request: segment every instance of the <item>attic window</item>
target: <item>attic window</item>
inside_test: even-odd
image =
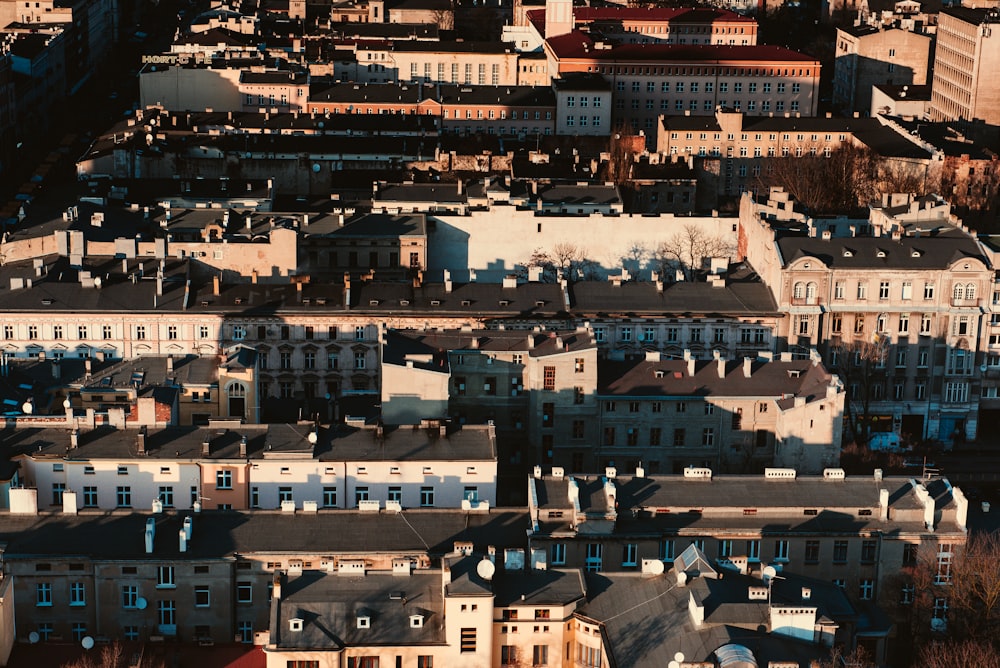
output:
[[[534,302],[536,307],[541,307],[545,306],[545,301],[541,300],[538,300]]]
[[[423,615],[416,614],[409,616],[409,624],[410,628],[422,628],[424,620]]]
[[[884,250],[879,250],[875,253],[877,257],[882,258],[886,257],[886,254]]]
[[[304,620],[301,618],[293,618],[289,620],[289,627],[290,631],[295,632],[300,632],[303,630]]]
[[[922,251],[915,249],[911,251],[911,257],[913,258],[917,258],[921,257],[922,253]]]
[[[664,371],[660,370],[655,370],[654,373],[654,377],[657,378],[663,378],[664,376]]]
[[[440,306],[441,303],[440,300],[431,300],[430,304],[433,306]]]
[[[462,300],[461,303],[462,306],[470,306],[471,304],[471,300]]]
[[[322,306],[326,305],[326,298],[324,297],[320,297],[315,299],[315,303],[318,305]]]
[[[507,300],[500,300],[499,303],[500,306],[505,307],[509,305],[509,301]]]
[[[844,249],[842,253],[843,257],[853,257],[853,251],[852,251],[848,249]]]
[[[405,299],[401,300],[400,301],[400,305],[403,306],[408,306],[410,305],[410,301]]]
[[[868,508],[864,509],[859,509],[858,514],[860,516],[871,516],[872,514],[872,509]]]
[[[370,300],[369,301],[369,305],[372,306],[378,306],[379,302],[377,299],[372,299]]]
[[[789,379],[790,378],[799,378],[801,375],[801,370],[797,369],[790,369],[792,370],[788,370]]]
[[[240,305],[243,303],[243,299],[241,297],[237,297],[233,300],[236,305]]]
[[[804,509],[803,514],[806,516],[814,516],[818,514],[818,513],[817,509]]]
[[[810,269],[811,265],[809,262],[807,262],[803,264],[803,268],[806,269]]]
[[[391,467],[390,468],[390,474],[394,474],[397,475],[401,473],[400,469],[401,468],[397,466],[393,466]]]
[[[366,629],[370,628],[371,624],[371,617],[364,615],[366,616],[359,615],[357,618],[357,629]]]

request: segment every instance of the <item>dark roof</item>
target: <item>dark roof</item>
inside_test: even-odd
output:
[[[811,400],[824,398],[832,378],[821,365],[814,365],[810,360],[776,361],[751,361],[751,374],[749,378],[744,375],[744,361],[695,361],[695,372],[693,376],[687,374],[687,363],[683,360],[641,361],[623,361],[601,360],[599,364],[598,393],[606,397],[715,396],[741,396],[767,398],[779,398],[789,393]],[[721,363],[726,375],[720,378],[718,369]]]
[[[553,605],[567,605],[585,597],[585,585],[580,569],[563,569],[512,571],[508,572],[500,568],[493,579],[494,603],[495,607],[507,607]]]
[[[310,219],[310,224],[304,231],[307,237],[321,235],[331,238],[363,238],[386,237],[390,238],[411,237],[426,237],[426,216],[422,214],[393,215],[376,213],[358,215],[350,219],[341,227],[334,216],[323,217],[318,220]]]
[[[258,553],[314,554],[424,553],[437,557],[451,552],[456,541],[471,541],[478,552],[485,553],[489,545],[523,545],[529,524],[528,514],[522,509],[495,509],[487,513],[435,510],[409,510],[404,513],[341,511],[321,511],[315,514],[262,511],[206,511],[194,515],[193,538],[183,558],[193,559],[230,557],[236,553],[247,555]],[[146,555],[142,538],[148,513],[91,513],[82,510],[77,516],[58,514],[32,516],[0,515],[0,542],[6,542],[5,558],[82,555],[97,559],[159,560],[181,558],[177,537],[183,519],[191,513],[165,513],[157,516],[154,553]]]
[[[495,438],[491,427],[470,425],[459,428],[448,428],[445,436],[441,436],[438,428],[423,428],[417,425],[405,426],[365,427],[361,428],[341,427],[329,443],[329,449],[316,448],[320,461],[496,461]]]
[[[558,59],[582,58],[603,61],[711,62],[715,64],[721,61],[775,61],[819,64],[815,58],[783,47],[770,45],[739,46],[725,45],[635,44],[613,45],[609,48],[597,49],[591,37],[579,31],[573,32],[545,40]]]
[[[429,358],[428,362],[414,365],[448,372],[447,353],[453,351],[509,352],[514,351],[527,353],[531,358],[597,348],[590,333],[578,331],[555,331],[540,333],[521,330],[484,330],[467,332],[458,330],[417,331],[411,330],[388,330],[383,351],[383,361],[391,364],[404,365],[408,358],[413,359],[417,357]],[[533,343],[533,347],[528,346],[529,338]]]
[[[944,228],[940,231],[936,230],[930,235],[904,236],[898,240],[876,237],[855,237],[824,239],[817,237],[785,235],[776,239],[785,266],[802,257],[815,257],[829,267],[859,269],[948,269],[957,261],[972,259],[988,264],[975,240],[955,228]]]
[[[309,100],[314,105],[324,102],[351,103],[416,104],[425,100],[433,100],[445,104],[503,104],[513,106],[528,106],[551,107],[555,105],[555,95],[551,87],[521,86],[508,86],[436,85],[413,83],[334,83],[322,88],[315,86]]]
[[[948,15],[970,24],[975,25],[1000,22],[1000,17],[996,17],[995,10],[984,8],[973,8],[961,6],[950,6],[942,9],[940,13]]]
[[[929,101],[931,98],[931,85],[913,85],[915,84],[903,85],[877,84],[873,87],[880,90],[892,99],[899,101],[910,101],[914,100],[923,101]]]

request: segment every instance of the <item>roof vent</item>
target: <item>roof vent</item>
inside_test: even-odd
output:
[[[922,251],[915,249],[914,248],[911,252],[911,257],[914,258],[918,258],[922,256]]]
[[[845,477],[845,470],[841,468],[825,468],[823,471],[823,475],[824,479],[829,480],[843,480]]]
[[[712,479],[712,471],[710,468],[688,467],[684,469],[684,478],[689,479]]]
[[[796,470],[792,468],[765,468],[765,479],[789,479],[794,480],[796,477]]]
[[[409,628],[422,628],[424,621],[424,615],[420,614],[409,615]]]
[[[290,618],[289,621],[289,630],[292,632],[300,632],[303,630],[304,622],[303,618]]]
[[[371,627],[371,617],[366,614],[359,614],[356,619],[357,629],[367,629]]]
[[[845,248],[842,253],[843,257],[853,257],[853,251]]]

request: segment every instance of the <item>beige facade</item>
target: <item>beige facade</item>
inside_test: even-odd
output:
[[[357,73],[353,80],[359,83],[395,83],[402,82],[455,84],[485,86],[489,85],[498,86],[519,85],[518,66],[520,55],[512,48],[501,43],[443,43],[397,42],[389,45],[367,44],[359,46],[356,51]]]
[[[931,119],[936,121],[947,120],[979,120],[991,125],[1000,124],[1000,90],[990,79],[1000,62],[1000,33],[995,29],[1000,19],[995,9],[972,9],[964,7],[942,9],[939,16],[934,57],[934,71],[931,98]]]
[[[896,431],[915,441],[930,439],[950,443],[956,438],[974,438],[977,432],[977,412],[985,331],[981,312],[993,287],[993,271],[977,240],[950,213],[946,203],[932,199],[895,202],[873,209],[869,221],[842,222],[830,227],[804,220],[808,236],[778,234],[767,221],[768,214],[787,221],[797,214],[786,213],[787,193],[774,193],[767,203],[756,204],[750,196],[744,196],[741,217],[741,250],[775,292],[780,309],[790,314],[779,335],[793,353],[816,345],[823,353],[830,367],[841,373],[848,391],[848,407],[855,422],[864,414],[876,431]],[[874,341],[876,360],[873,373],[865,375],[861,349],[857,343]]]
[[[872,87],[879,85],[923,85],[928,83],[929,63],[932,40],[930,36],[898,28],[874,29],[861,26],[850,29],[838,28],[835,57],[833,104],[846,112],[867,112],[872,106]]]

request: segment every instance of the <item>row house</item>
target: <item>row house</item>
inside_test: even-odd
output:
[[[667,472],[680,473],[689,466],[703,466],[743,473],[768,466],[789,467],[804,473],[817,473],[839,461],[844,395],[842,383],[819,364],[818,354],[811,360],[793,360],[786,353],[779,361],[768,358],[726,362],[721,356],[710,362],[698,362],[688,354],[681,360],[663,359],[659,353],[649,353],[644,361],[602,362],[599,368],[597,434],[582,448],[588,436],[585,423],[573,425],[573,438],[559,459],[574,471],[586,470],[595,463],[633,468],[644,465],[650,473]]]
[[[18,621],[15,638],[27,642],[31,633],[41,642],[80,642],[86,635],[99,640],[143,641],[230,642],[264,644],[269,625],[271,601],[282,596],[274,577],[295,578],[337,572],[356,574],[358,565],[392,574],[398,561],[394,590],[399,590],[402,574],[426,577],[459,542],[485,554],[490,545],[522,545],[528,523],[524,511],[479,512],[414,510],[406,513],[345,511],[335,514],[272,512],[204,512],[120,513],[91,512],[6,515],[2,531],[4,583],[16,582],[16,594],[0,601],[5,619],[13,616]],[[489,638],[490,605],[485,607],[486,623],[481,639]]]
[[[559,467],[544,475],[539,466],[529,481],[529,509],[533,525],[528,546],[551,566],[612,573],[644,571],[652,559],[677,568],[679,559],[693,545],[720,571],[758,571],[768,564],[780,573],[790,572],[837,585],[854,604],[866,606],[878,601],[890,601],[893,609],[912,603],[912,580],[906,579],[921,562],[933,569],[935,602],[934,615],[944,617],[953,556],[967,540],[968,499],[945,479],[883,478],[879,469],[873,477],[847,477],[841,469],[826,469],[822,476],[800,476],[792,469],[767,469],[763,476],[720,476],[705,468],[687,468],[683,475],[650,477],[641,468],[632,473],[608,467],[603,475],[569,475]]]
[[[717,197],[737,197],[744,191],[756,189],[761,178],[767,176],[773,168],[769,163],[769,159],[814,156],[830,157],[835,151],[854,146],[878,147],[879,156],[908,170],[915,164],[932,165],[932,150],[906,139],[908,135],[875,118],[806,117],[793,113],[756,116],[739,110],[719,108],[713,118],[690,115],[665,115],[660,118],[656,147],[660,160],[675,162],[693,161],[699,180],[699,205],[715,205]]]
[[[780,309],[790,314],[779,334],[790,352],[819,347],[831,368],[841,374],[847,388],[848,409],[855,433],[866,433],[868,428],[905,434],[913,440],[934,439],[946,442],[976,436],[978,399],[986,369],[984,312],[994,286],[993,271],[977,239],[950,215],[947,204],[932,198],[894,202],[873,209],[868,225],[851,225],[838,236],[809,222],[790,225],[784,213],[788,195],[782,194],[783,203],[775,199],[758,206],[750,196],[744,196],[741,217],[741,249],[774,291]]]
[[[596,410],[594,392],[597,382],[597,347],[589,330],[582,328],[575,331],[517,331],[513,330],[425,331],[394,330],[386,334],[383,351],[382,418],[391,423],[411,423],[423,417],[447,414],[458,422],[495,424],[502,431],[514,434],[545,461],[551,462],[558,447],[571,439],[571,424],[587,422]],[[517,445],[516,456],[525,455]]]
[[[602,74],[611,83],[614,102],[612,120],[630,125],[637,133],[640,129],[656,142],[658,116],[669,111],[697,116],[713,116],[718,107],[739,109],[750,115],[791,112],[809,116],[815,115],[818,103],[819,62],[810,57],[776,46],[662,45],[625,44],[617,45],[601,41],[578,31],[546,40],[545,47],[553,76],[563,76],[572,72],[588,72]]]
[[[311,93],[307,107],[310,112],[328,114],[389,115],[433,116],[442,131],[462,134],[483,133],[506,135],[531,134],[553,134],[557,126],[556,97],[551,87],[515,86],[469,86],[409,83],[368,84],[338,83]],[[608,133],[608,124],[605,116],[603,126],[598,120],[597,127]],[[596,111],[600,117],[600,102]]]
[[[3,435],[21,464],[21,478],[34,505],[27,509],[49,508],[69,513],[83,510],[180,509],[270,509],[401,508],[462,508],[484,510],[496,504],[496,436],[492,426],[454,426],[438,423],[401,427],[314,429],[307,425],[244,426],[237,420],[213,420],[207,428],[134,429],[96,428],[10,430]]]

